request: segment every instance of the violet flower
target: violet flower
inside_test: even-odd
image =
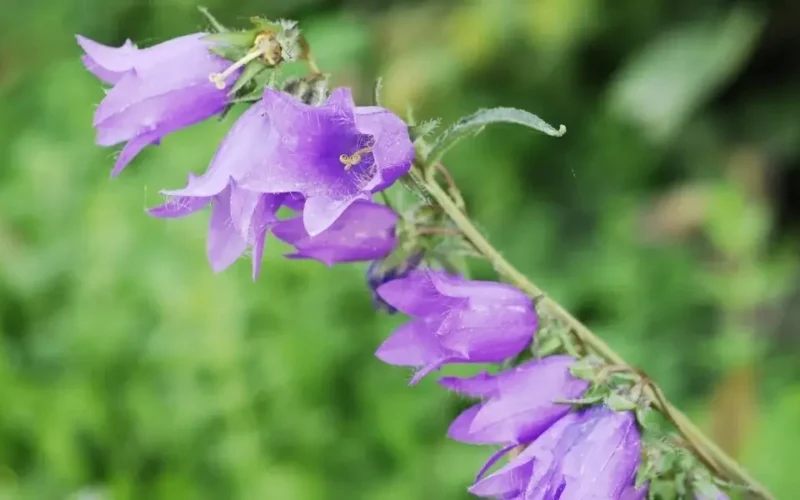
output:
[[[207,252],[209,261],[213,270],[219,272],[227,268],[243,255],[248,246],[252,248],[252,275],[255,280],[260,272],[266,233],[278,221],[275,214],[285,199],[284,195],[263,194],[241,189],[232,181],[220,192],[210,196],[174,196],[162,205],[148,210],[151,215],[162,218],[176,218],[189,215],[211,204],[212,208],[207,244]],[[189,184],[193,182],[191,174]]]
[[[531,340],[537,327],[537,318],[533,304],[525,294],[512,286],[495,282],[469,281],[428,269],[413,272],[406,277],[388,282],[377,289],[381,298],[400,311],[415,317],[412,321],[402,326],[378,348],[376,356],[384,362],[395,365],[415,367],[419,369],[412,379],[411,384],[418,382],[422,377],[448,363],[476,363],[499,362],[519,354]]]
[[[75,37],[85,53],[82,59],[86,68],[104,82],[113,85],[96,110],[93,125],[97,131],[97,145],[112,146],[126,141],[112,171],[112,176],[116,176],[146,146],[159,143],[163,137],[177,130],[194,124],[221,112],[228,105],[227,87],[235,81],[240,70],[229,71],[222,90],[209,80],[210,75],[224,71],[232,63],[208,51],[212,43],[202,40],[206,33],[195,33],[170,40],[145,49],[139,49],[129,40],[120,47],[108,47],[79,35]]]
[[[317,107],[303,103],[289,94],[266,88],[262,99],[245,112],[234,125],[223,142],[207,171],[183,189],[163,192],[168,195],[212,196],[225,188],[230,177],[244,189],[265,193],[297,192],[304,197],[303,222],[307,233],[312,237],[322,233],[356,200],[370,200],[372,194],[388,187],[409,170],[414,154],[407,127],[401,119],[386,109],[375,107],[355,107],[349,89],[341,88],[333,91],[324,105]]]
[[[497,375],[480,374],[470,378],[445,377],[439,380],[440,384],[455,391],[486,400],[466,410],[453,422],[448,431],[449,437],[462,442],[478,444],[518,445],[532,441],[559,419],[570,411],[570,405],[555,403],[559,400],[579,398],[589,387],[589,382],[573,376],[569,369],[576,359],[563,355],[557,355],[530,361]]]
[[[297,252],[286,256],[290,258],[305,259],[315,259],[329,266],[337,263],[367,261],[384,257],[391,252],[397,243],[395,229],[398,219],[397,214],[386,206],[362,200],[358,200],[348,207],[336,221],[323,232],[313,237],[308,234],[303,225],[302,216],[278,222],[272,229],[273,234],[281,240],[294,246]]]
[[[469,491],[477,496],[519,500],[631,500],[644,498],[646,488],[637,489],[633,487],[637,468],[640,462],[641,440],[635,417],[631,412],[616,412],[605,406],[597,406],[578,412],[571,412],[556,422],[535,439],[515,458],[491,475],[479,478]]]
[[[395,314],[397,310],[381,298],[376,290],[382,285],[393,280],[404,278],[410,273],[418,268],[424,257],[424,251],[418,249],[405,256],[399,263],[390,263],[391,257],[383,259],[378,259],[371,263],[366,272],[366,278],[367,284],[373,299],[373,306],[379,310],[383,310],[389,314]]]

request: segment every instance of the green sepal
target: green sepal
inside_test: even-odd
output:
[[[637,409],[638,407],[637,403],[634,402],[616,392],[611,392],[607,397],[605,402],[607,406],[613,410],[618,412],[631,411]]]
[[[243,48],[247,51],[251,48],[259,31],[255,30],[238,30],[236,31],[229,31],[225,32],[208,34],[202,38],[205,41],[225,45],[235,46]]]
[[[558,404],[568,404],[576,406],[580,406],[595,405],[602,402],[607,398],[610,391],[608,387],[601,385],[593,385],[579,398],[573,399],[559,400],[553,401]]]
[[[589,357],[585,357],[577,361],[570,366],[569,370],[572,375],[577,378],[588,381],[593,381],[597,375],[598,370],[597,361]]]
[[[653,413],[652,409],[648,406],[644,405],[641,405],[635,409],[635,414],[637,421],[639,425],[642,429],[646,429],[653,425],[652,419]]]
[[[210,12],[206,7],[202,6],[198,6],[197,8],[200,13],[206,18],[211,25],[214,30],[218,33],[222,33],[230,31],[230,30],[219,22]]]
[[[230,101],[225,107],[220,114],[218,120],[220,122],[225,120],[230,112],[233,108],[235,106],[236,102]]]
[[[563,349],[562,343],[559,337],[555,335],[548,335],[542,336],[541,331],[535,338],[544,338],[539,343],[534,343],[531,349],[533,354],[538,358],[542,358],[548,356],[560,353]]]
[[[227,94],[230,96],[235,96],[243,89],[250,84],[255,82],[256,77],[264,71],[268,69],[266,65],[256,60],[246,64],[240,75]]]

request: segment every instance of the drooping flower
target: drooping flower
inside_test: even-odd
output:
[[[641,452],[641,439],[634,415],[630,412],[616,412],[605,406],[596,406],[582,411],[573,411],[562,417],[536,438],[515,458],[491,475],[480,477],[470,489],[471,493],[483,497],[516,500],[626,500],[642,499],[646,493],[645,488],[637,489],[633,487]]]
[[[409,170],[414,154],[407,127],[401,119],[387,110],[375,107],[355,107],[349,89],[335,89],[323,106],[312,106],[301,102],[290,94],[267,88],[262,99],[243,114],[229,132],[215,156],[208,170],[183,189],[163,192],[169,195],[211,196],[225,188],[230,177],[244,189],[265,193],[297,192],[304,197],[303,222],[309,236],[316,236],[332,225],[352,203],[358,200],[370,200],[372,194],[388,187]]]
[[[239,71],[231,71],[222,90],[209,80],[210,75],[219,73],[231,66],[230,62],[210,52],[211,42],[203,40],[205,33],[195,33],[170,40],[145,49],[139,49],[129,39],[120,47],[109,47],[78,35],[76,39],[85,52],[82,59],[86,68],[104,82],[113,85],[96,110],[93,124],[97,131],[97,143],[105,147],[127,142],[112,171],[112,176],[117,175],[146,146],[159,143],[163,137],[177,130],[194,124],[221,112],[228,103],[227,88],[239,76]]]
[[[406,253],[399,260],[393,255],[386,258],[378,259],[371,263],[366,272],[366,277],[367,285],[373,298],[373,304],[376,309],[383,310],[390,314],[395,314],[397,310],[381,298],[377,291],[380,286],[393,280],[404,278],[410,273],[417,269],[422,262],[425,253],[420,249],[415,249]]]
[[[252,247],[252,273],[253,279],[257,278],[260,270],[267,231],[279,221],[275,214],[287,197],[283,195],[262,194],[242,189],[232,181],[220,192],[210,196],[172,196],[163,204],[148,210],[151,215],[162,218],[176,218],[189,215],[209,205],[213,205],[207,242],[207,252],[209,261],[213,270],[219,272],[227,268],[243,255],[248,247]]]
[[[559,400],[579,398],[589,386],[589,382],[575,377],[570,372],[569,368],[576,361],[571,356],[555,355],[527,362],[515,368],[496,375],[482,374],[469,378],[443,377],[439,382],[444,386],[457,392],[484,399],[484,401],[467,409],[453,422],[448,432],[449,437],[462,442],[478,444],[518,445],[532,441],[559,419],[570,411],[570,405],[555,403]]]
[[[381,298],[400,311],[414,317],[412,321],[402,326],[378,348],[376,356],[384,362],[395,365],[415,367],[419,369],[410,382],[414,384],[427,374],[447,363],[476,363],[499,362],[519,354],[531,340],[537,327],[537,318],[533,304],[525,294],[510,285],[492,282],[469,281],[440,272],[427,269],[413,272],[406,277],[388,282],[377,289]]]
[[[301,216],[279,222],[272,229],[273,234],[283,241],[296,247],[296,253],[287,255],[288,258],[307,259],[315,259],[329,266],[338,263],[367,261],[383,257],[392,251],[397,242],[394,230],[398,220],[397,214],[386,206],[363,200],[358,200],[347,208],[337,220],[323,232],[315,236],[311,236],[306,232]]]

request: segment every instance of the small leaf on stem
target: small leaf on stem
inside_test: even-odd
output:
[[[442,133],[430,152],[426,160],[426,166],[438,163],[446,152],[458,142],[464,138],[476,135],[482,131],[485,126],[498,123],[509,123],[523,125],[554,137],[560,137],[566,133],[566,128],[563,124],[557,130],[537,116],[524,110],[500,107],[501,108],[484,109],[461,119]]]

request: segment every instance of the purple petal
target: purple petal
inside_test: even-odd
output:
[[[207,243],[208,258],[212,268],[215,272],[219,272],[227,268],[243,254],[248,244],[241,236],[235,227],[231,219],[230,204],[230,189],[226,189],[214,199]]]
[[[449,438],[460,442],[474,444],[497,444],[502,442],[492,439],[483,439],[483,436],[476,434],[470,430],[473,424],[475,418],[482,408],[482,404],[477,404],[463,411],[451,424],[448,429],[447,434]]]
[[[237,179],[237,187],[249,191],[245,183],[241,180],[248,170],[259,168],[270,159],[268,138],[277,139],[270,135],[271,128],[267,119],[263,117],[259,105],[255,104],[242,114],[225,137],[213,158],[207,171],[192,181],[183,189],[162,191],[162,194],[181,196],[212,196],[220,192],[227,187],[231,178]],[[264,155],[254,153],[254,151],[267,151]]]
[[[394,230],[398,216],[390,209],[385,206],[365,201],[357,201],[348,208],[336,222],[323,232],[313,237],[306,232],[302,218],[295,218],[280,222],[272,230],[279,239],[294,246],[298,251],[295,258],[309,258],[318,260],[328,265],[332,265],[337,262],[353,262],[373,260],[384,257],[394,248],[396,241]]]
[[[441,337],[440,341],[444,347],[458,353],[473,362],[499,362],[517,355],[531,342],[536,326],[536,316],[532,308],[526,309],[511,308],[489,303],[480,309],[461,309],[452,311],[439,330]]]
[[[146,146],[159,143],[160,135],[153,133],[145,133],[132,139],[125,145],[120,154],[111,173],[111,177],[116,177],[133,158],[141,152]]]
[[[149,209],[148,213],[153,216],[161,218],[176,218],[188,215],[200,210],[211,202],[211,197],[174,197],[169,199],[162,205]]]
[[[497,376],[484,371],[474,376],[468,378],[452,377],[443,377],[438,380],[439,384],[448,389],[461,394],[477,398],[488,397],[494,394],[497,389]]]
[[[494,443],[521,443],[533,441],[554,423],[570,411],[570,406],[554,402],[560,399],[569,399],[579,397],[589,386],[589,382],[573,377],[568,369],[575,360],[567,356],[552,356],[528,363],[506,376],[498,379],[498,393],[486,402],[473,421],[470,432]]]
[[[409,273],[406,277],[388,282],[378,287],[377,292],[381,298],[393,307],[408,315],[420,317],[436,314],[442,314],[455,307],[465,304],[464,299],[454,299],[441,295],[432,284],[431,277],[436,272],[427,270],[421,270]]]
[[[441,348],[425,322],[420,320],[414,320],[399,327],[376,351],[376,357],[388,364],[394,365],[419,367],[435,365],[448,357],[448,353]]]
[[[87,58],[91,60],[94,65],[100,68],[107,73],[120,74],[133,69],[133,62],[138,49],[129,39],[120,47],[112,47],[104,45],[87,38],[80,35],[76,35],[76,39],[78,43],[84,51]]]
[[[415,156],[415,150],[409,135],[408,127],[398,116],[383,108],[377,107],[361,107],[355,109],[355,122],[360,132],[373,136],[375,143],[373,147],[373,156],[378,169],[378,174],[371,183],[364,188],[372,192],[376,192],[387,188],[403,175],[408,172]]]
[[[303,211],[303,220],[304,226],[309,235],[313,237],[318,235],[332,226],[351,204],[355,202],[357,198],[335,199],[323,194],[324,195],[311,196],[306,199]]]

